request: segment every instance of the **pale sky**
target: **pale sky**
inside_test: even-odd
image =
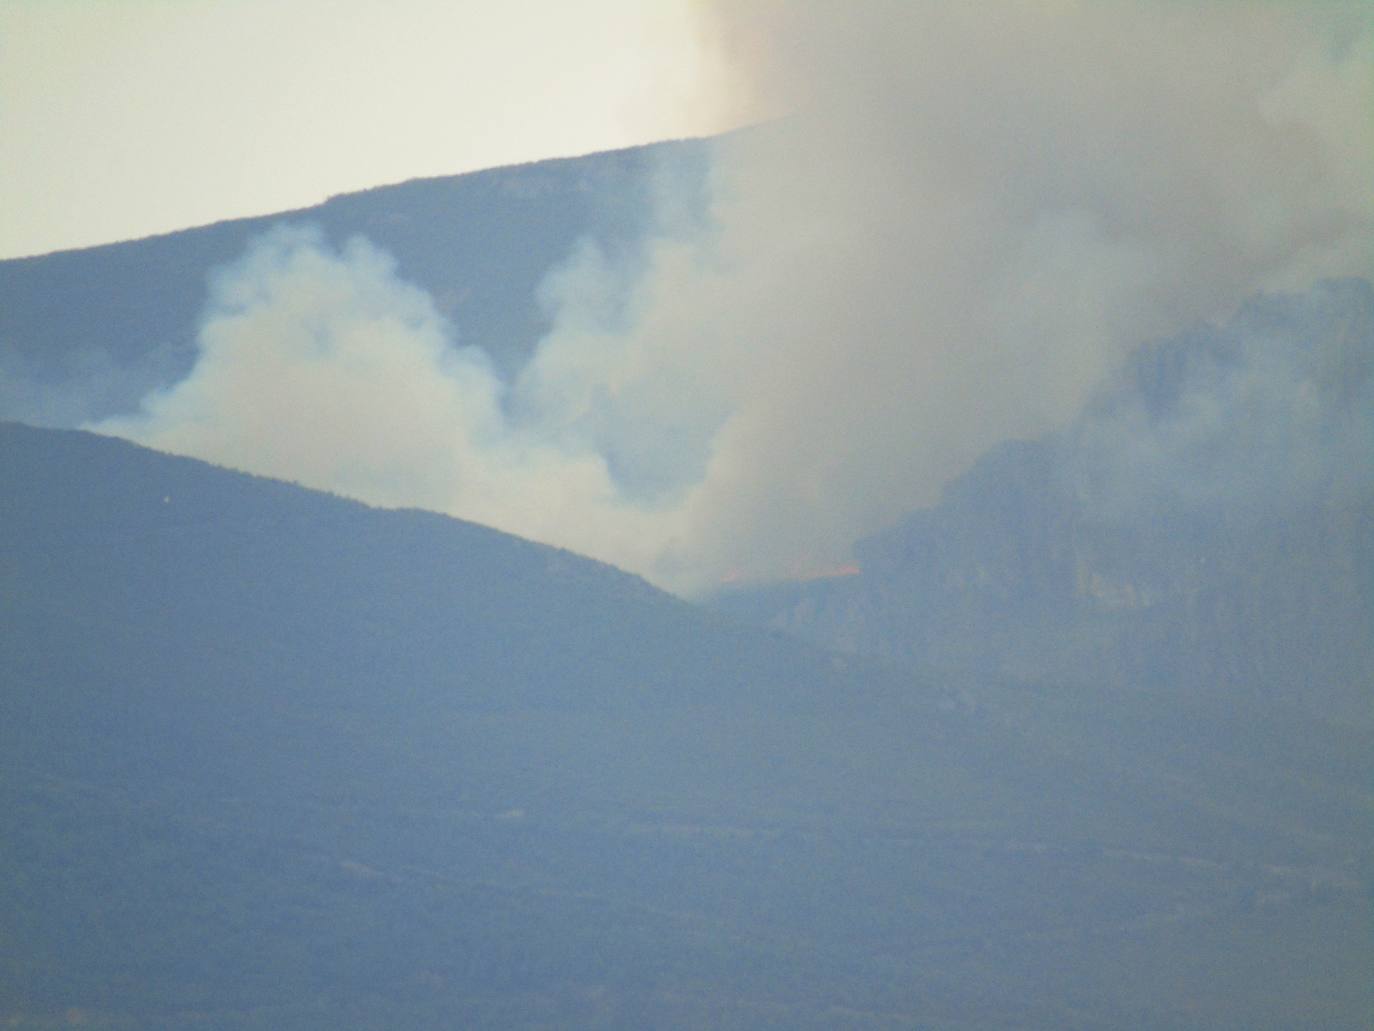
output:
[[[708,91],[716,61],[693,16],[691,0],[29,0],[0,2],[0,258],[138,237],[228,218],[312,205],[335,193],[413,178],[606,149],[664,138],[705,134],[725,127]]]

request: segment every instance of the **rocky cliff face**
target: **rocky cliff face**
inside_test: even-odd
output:
[[[856,548],[863,573],[845,580],[743,592],[721,599],[722,605],[827,644],[898,660],[999,671],[1025,677],[1257,694],[1345,719],[1374,721],[1374,316],[1374,288],[1364,280],[1323,283],[1305,295],[1257,297],[1222,328],[1206,327],[1140,349],[1074,425],[1055,437],[1000,446],[948,489],[940,503]]]

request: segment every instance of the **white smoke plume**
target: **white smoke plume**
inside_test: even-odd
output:
[[[942,486],[993,443],[1062,426],[1132,345],[1204,318],[1223,317],[1254,289],[1303,287],[1322,275],[1374,275],[1374,21],[1362,5],[1109,3],[967,4],[870,0],[862,5],[723,2],[709,9],[709,26],[735,73],[730,86],[745,112],[783,117],[717,147],[708,224],[670,219],[639,270],[614,269],[588,244],[550,274],[540,300],[555,314],[555,329],[514,382],[504,384],[480,354],[460,349],[424,294],[398,281],[384,258],[362,241],[335,255],[313,238],[278,234],[220,278],[201,336],[202,359],[186,382],[146,401],[141,415],[98,427],[151,444],[389,504],[428,506],[592,554],[689,593],[732,574],[751,579],[795,575],[843,561],[852,542],[937,497]]]
[[[211,303],[199,336],[199,361],[185,381],[145,399],[138,415],[106,420],[92,428],[158,448],[290,480],[386,506],[425,508],[448,512],[642,568],[663,542],[651,536],[650,514],[619,502],[619,491],[602,456],[571,435],[553,437],[510,420],[503,407],[506,388],[481,350],[454,347],[454,334],[427,293],[396,278],[392,259],[359,237],[335,254],[312,229],[281,228],[262,237],[243,260],[219,272],[212,285]]]

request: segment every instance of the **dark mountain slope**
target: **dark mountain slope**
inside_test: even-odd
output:
[[[584,236],[596,240],[611,257],[639,245],[653,218],[650,197],[655,172],[668,166],[686,197],[702,180],[706,142],[686,141],[398,184],[335,197],[310,209],[226,222],[135,241],[0,262],[0,417],[68,427],[133,410],[149,390],[181,380],[194,363],[197,325],[207,297],[207,277],[214,268],[239,259],[251,241],[279,223],[317,226],[334,246],[360,233],[396,258],[399,277],[425,288],[456,326],[462,343],[480,346],[503,368],[517,367],[549,326],[535,296],[539,282]]]
[[[495,1027],[1361,1027],[1370,1009],[1369,903],[1360,863],[1371,837],[1371,740],[1272,710],[1153,709],[1140,697],[1038,690],[979,678],[939,681],[832,656],[694,609],[610,568],[472,525],[417,512],[389,512],[83,434],[1,426],[0,438],[0,1017],[9,1026],[296,1028]]]

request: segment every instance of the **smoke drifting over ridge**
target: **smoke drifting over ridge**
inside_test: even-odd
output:
[[[718,144],[708,222],[690,222],[665,185],[661,234],[647,246],[643,268],[614,267],[589,243],[548,275],[542,295],[556,326],[518,378],[507,383],[442,320],[424,293],[397,280],[386,258],[361,240],[337,254],[306,233],[275,234],[218,279],[201,334],[201,360],[186,382],[145,400],[141,415],[97,427],[150,444],[388,504],[427,506],[589,553],[686,592],[716,583],[727,572],[763,579],[843,561],[852,542],[923,503],[992,444],[1061,426],[1132,345],[1203,318],[1223,317],[1255,289],[1301,287],[1324,275],[1374,275],[1374,25],[1359,5],[922,4],[874,2],[859,6],[719,3],[708,19],[738,78],[730,86],[748,111],[785,118]]]

